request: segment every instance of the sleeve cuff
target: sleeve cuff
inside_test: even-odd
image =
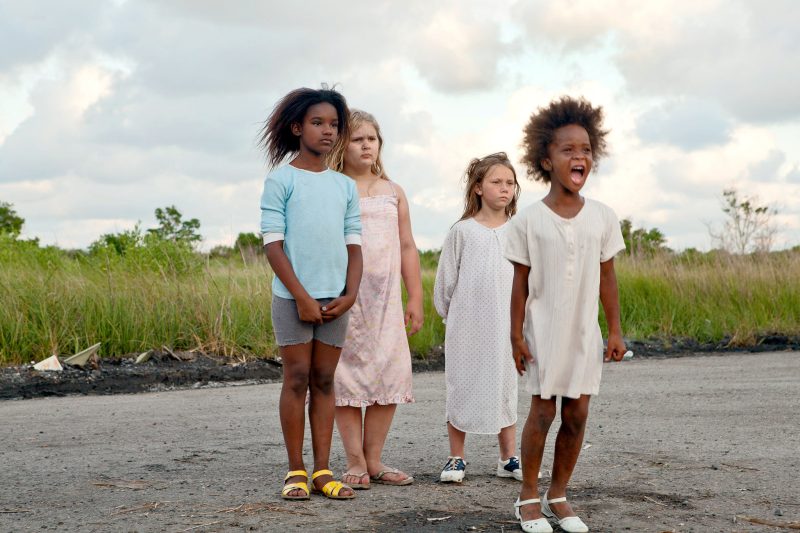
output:
[[[601,256],[600,262],[603,263],[608,261],[612,259],[618,254],[626,249],[626,248],[624,244],[614,249],[612,249],[612,253]]]
[[[505,256],[506,259],[512,262],[518,263],[527,266],[531,266],[530,261],[526,258],[524,258],[510,254],[506,253]]]
[[[285,236],[284,233],[271,232],[267,233],[263,233],[262,236],[264,246],[273,242],[285,240]]]
[[[345,244],[348,245],[357,245],[361,246],[362,243],[360,234],[347,234],[349,235],[345,235]]]

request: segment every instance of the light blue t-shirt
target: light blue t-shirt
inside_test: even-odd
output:
[[[339,297],[344,290],[348,263],[347,244],[361,244],[361,225],[358,193],[354,181],[341,173],[328,169],[321,172],[306,171],[287,164],[270,172],[265,181],[261,202],[261,230],[265,244],[283,239],[283,248],[298,279],[308,293],[315,299]],[[274,295],[288,299],[295,299],[275,275],[272,288]]]

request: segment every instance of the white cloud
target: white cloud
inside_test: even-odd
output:
[[[664,143],[671,144],[685,150],[697,149],[713,145],[723,144],[729,139],[732,120],[715,102],[709,101],[681,99],[677,101],[669,101],[641,115],[637,125],[637,133],[643,142]]]
[[[571,3],[569,10],[560,4],[540,0],[520,2],[516,9],[524,23],[530,37],[540,39],[554,48],[579,56],[600,43],[605,36],[612,36],[617,46],[615,64],[626,80],[629,90],[636,94],[661,97],[690,96],[700,99],[717,101],[742,120],[765,122],[785,121],[800,116],[800,105],[795,88],[800,85],[800,42],[795,28],[800,27],[800,10],[792,0],[778,0],[756,3],[744,0],[728,1],[721,0],[633,2],[622,0],[599,2],[581,0]]]
[[[256,231],[265,159],[254,147],[256,132],[276,101],[291,88],[338,82],[351,105],[375,113],[384,130],[386,168],[408,193],[416,239],[422,247],[437,247],[462,210],[462,175],[470,158],[501,150],[509,152],[523,187],[522,206],[545,195],[546,187],[525,180],[519,149],[522,127],[534,110],[561,94],[582,95],[605,107],[611,153],[588,182],[586,194],[605,202],[637,224],[664,230],[673,246],[708,246],[703,220],[721,216],[717,196],[731,183],[780,204],[786,242],[797,242],[800,194],[800,101],[793,95],[800,79],[799,10],[778,1],[757,5],[742,1],[700,0],[685,2],[576,1],[568,7],[547,2],[461,2],[353,2],[347,7],[317,0],[302,4],[254,0],[224,4],[208,0],[3,4],[0,15],[0,200],[12,202],[26,221],[26,234],[68,246],[85,246],[104,231],[128,229],[138,220],[152,226],[154,208],[174,204],[188,217],[200,218],[206,246],[231,243],[239,231]]]
[[[498,24],[491,21],[466,18],[464,11],[452,9],[451,5],[435,11],[426,22],[418,36],[413,40],[412,55],[415,64],[425,79],[429,81],[434,88],[446,92],[454,92],[489,89],[496,85],[500,60],[504,54],[512,51],[515,47],[510,43],[503,42]]]

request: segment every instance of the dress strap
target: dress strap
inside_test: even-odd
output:
[[[396,191],[392,182],[392,181],[387,179],[392,191],[392,194],[396,199],[397,197]]]

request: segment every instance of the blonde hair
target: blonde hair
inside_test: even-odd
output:
[[[480,210],[482,206],[482,201],[481,196],[477,194],[476,187],[485,177],[494,165],[501,165],[511,170],[514,177],[515,187],[515,191],[511,200],[505,209],[506,216],[510,218],[516,213],[518,200],[521,191],[517,179],[516,173],[514,168],[505,152],[499,152],[480,158],[476,158],[471,160],[464,175],[466,187],[464,210],[460,220],[464,220],[475,216]]]
[[[384,143],[379,124],[373,115],[364,111],[358,110],[351,110],[349,121],[350,134],[343,142],[338,144],[329,154],[327,160],[328,167],[339,172],[343,172],[345,164],[345,154],[350,141],[350,136],[365,123],[371,124],[374,128],[378,137],[379,145],[377,157],[371,167],[371,172],[382,179],[390,180],[384,169],[381,154]]]

